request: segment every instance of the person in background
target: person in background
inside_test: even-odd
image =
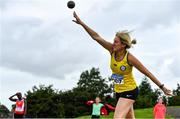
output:
[[[96,119],[100,118],[100,115],[106,116],[109,115],[109,111],[111,110],[114,111],[115,109],[116,108],[111,105],[106,103],[105,104],[101,102],[101,101],[100,97],[96,97],[95,100],[96,101],[90,100],[85,103],[90,106],[91,104],[92,106],[92,119]]]
[[[23,98],[21,93],[19,92],[15,94],[10,97],[9,98],[10,101],[16,102],[14,112],[14,118],[24,118],[26,111],[26,105],[25,98]],[[16,96],[17,96],[17,98],[13,98]]]
[[[163,103],[163,99],[161,96],[158,100],[158,102],[155,106],[153,112],[154,114],[154,118],[157,119],[165,119],[166,111],[166,107]]]
[[[99,119],[101,114],[101,108],[104,106],[101,102],[100,104],[101,100],[100,97],[96,97],[94,102],[93,100],[87,101],[86,105],[87,104],[88,105],[92,105],[92,117],[90,118],[95,119]]]

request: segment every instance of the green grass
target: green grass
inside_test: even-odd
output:
[[[180,108],[180,106],[167,106],[170,107]]]
[[[153,108],[148,108],[144,109],[136,109],[135,112],[135,117],[138,118],[144,118],[142,119],[149,118],[153,118]],[[114,114],[115,113],[111,112],[110,115],[106,116],[107,117],[101,116],[101,119],[107,118],[111,118],[112,119]],[[87,116],[83,116],[76,119],[84,119],[87,118],[85,119],[90,118],[92,117],[89,115]],[[166,115],[166,119],[174,119],[172,116],[168,115]]]
[[[148,108],[146,109],[139,109],[135,110],[135,114],[136,118],[153,118],[153,108]],[[171,119],[173,119],[170,115],[166,115],[166,118]]]

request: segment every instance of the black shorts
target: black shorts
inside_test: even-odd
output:
[[[14,118],[24,118],[24,114],[15,114],[14,112]]]
[[[136,99],[138,95],[139,91],[138,87],[137,86],[134,90],[122,92],[120,93],[116,93],[116,99],[118,100],[120,98],[125,98],[133,100],[137,100]]]
[[[100,115],[92,115],[91,119],[99,119],[100,117]]]

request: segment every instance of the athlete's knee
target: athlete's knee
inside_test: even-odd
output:
[[[129,112],[126,116],[126,119],[132,119],[134,117],[132,113],[133,112]]]
[[[133,112],[131,110],[127,113],[127,117],[129,117],[133,116]]]
[[[134,119],[135,117],[134,116],[134,112],[132,110],[128,112],[126,116],[126,119]]]

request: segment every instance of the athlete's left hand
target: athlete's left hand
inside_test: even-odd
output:
[[[74,22],[81,25],[82,23],[81,19],[79,17],[76,13],[74,10],[73,15],[75,19],[76,20],[71,20]]]
[[[170,96],[175,96],[173,95],[171,90],[166,88],[167,87],[163,87],[162,90],[163,91],[165,95]]]

